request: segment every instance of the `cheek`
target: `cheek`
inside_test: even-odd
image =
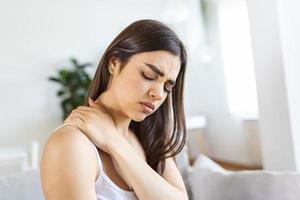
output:
[[[137,75],[131,75],[133,76],[129,76],[129,78],[124,79],[120,80],[119,89],[119,95],[120,93],[122,97],[131,99],[140,98],[144,96],[147,92],[150,85],[149,83],[147,84],[142,78]]]
[[[159,104],[159,108],[166,100],[167,102],[167,96],[166,94]]]

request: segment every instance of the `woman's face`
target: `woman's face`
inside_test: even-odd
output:
[[[110,85],[109,90],[112,92],[118,107],[123,114],[135,121],[141,121],[146,117],[154,112],[163,103],[167,96],[171,91],[176,82],[176,79],[179,73],[181,64],[179,56],[176,56],[167,51],[153,51],[151,52],[145,52],[133,55],[125,66],[120,71],[120,63],[114,64],[115,69]]]

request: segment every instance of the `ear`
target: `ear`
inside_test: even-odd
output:
[[[121,62],[118,58],[114,57],[113,57],[109,60],[108,67],[111,71],[112,70],[113,73],[119,73],[120,71],[121,66]]]

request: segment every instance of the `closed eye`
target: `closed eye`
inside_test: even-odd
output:
[[[144,72],[140,73],[143,75],[141,76],[147,80],[153,80],[157,78],[158,77],[150,77],[148,74],[147,76]]]
[[[170,93],[172,90],[173,89],[167,88],[165,86],[165,91],[168,93]]]
[[[170,93],[171,92],[174,85],[168,82],[167,82],[164,87],[164,90],[168,93]],[[147,75],[143,72],[141,74],[144,79],[151,81],[155,80],[157,77],[151,77]]]
[[[173,88],[173,85],[166,83],[165,85],[165,89],[169,94],[172,90]]]

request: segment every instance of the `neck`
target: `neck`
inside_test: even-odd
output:
[[[107,114],[109,114],[114,122],[115,125],[119,133],[123,135],[126,138],[128,138],[129,130],[129,126],[131,119],[123,113],[122,112],[120,107],[118,103],[114,97],[109,91],[105,91],[97,98],[95,102],[104,108],[105,111],[106,109]]]

